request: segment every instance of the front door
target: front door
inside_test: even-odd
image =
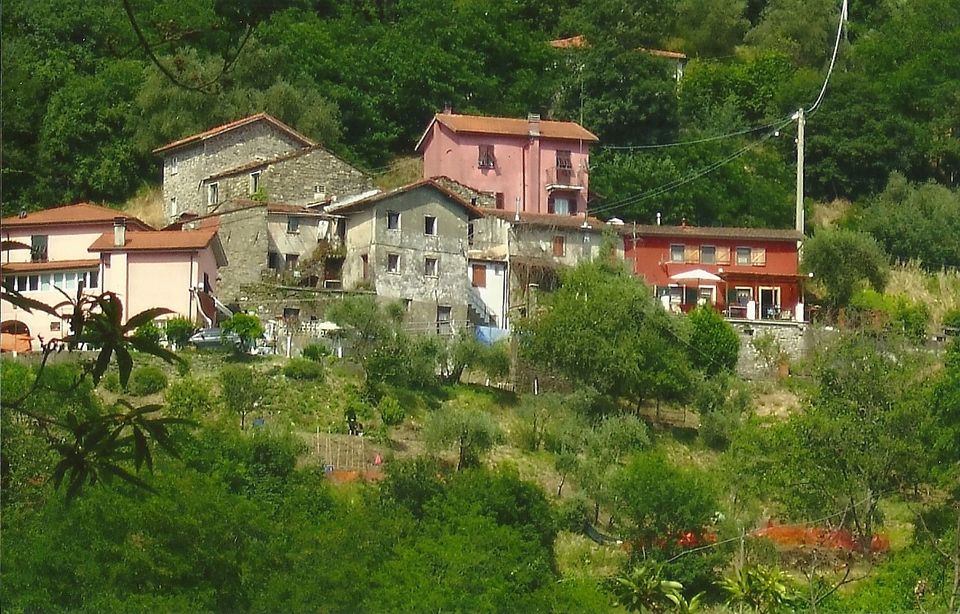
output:
[[[780,287],[761,287],[759,290],[759,297],[760,319],[775,319],[779,317],[780,307]]]

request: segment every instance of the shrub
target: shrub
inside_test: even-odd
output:
[[[311,360],[319,363],[324,357],[329,355],[330,353],[327,347],[318,343],[311,343],[303,348],[302,353],[303,358]]]
[[[117,394],[122,391],[119,376],[116,372],[110,372],[103,377],[101,381],[103,388],[110,392]]]
[[[944,327],[948,327],[960,329],[960,308],[954,308],[949,310],[943,315],[942,322]]]
[[[189,419],[196,419],[211,411],[213,403],[208,387],[194,378],[184,378],[175,382],[166,390],[165,399],[169,413],[175,417]]]
[[[167,387],[168,381],[166,376],[160,368],[155,366],[145,366],[136,369],[132,372],[128,387],[130,394],[137,396],[143,396],[160,392]]]
[[[554,513],[556,524],[556,528],[561,531],[567,531],[575,533],[582,533],[590,518],[590,507],[586,498],[582,494],[562,500],[555,508]]]
[[[165,333],[167,341],[178,347],[183,347],[188,343],[189,339],[198,329],[191,320],[183,317],[178,317],[166,321]]]
[[[137,328],[134,334],[136,338],[144,340],[154,344],[156,344],[160,341],[162,334],[158,326],[153,321],[149,321]]]
[[[301,380],[323,380],[324,372],[322,365],[314,361],[302,358],[293,358],[284,367],[283,372],[285,376],[290,379]]]
[[[384,424],[393,426],[402,423],[406,416],[404,408],[397,399],[391,396],[385,396],[380,401],[378,405],[378,410]]]

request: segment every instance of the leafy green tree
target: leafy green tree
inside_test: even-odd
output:
[[[834,44],[839,16],[837,4],[831,0],[816,0],[812,2],[803,2],[799,0],[770,0],[762,14],[761,22],[747,34],[746,41],[765,49],[772,49],[789,54],[796,63],[804,65],[819,66],[825,61]]]
[[[169,319],[165,324],[164,329],[166,340],[176,348],[185,347],[189,339],[196,331],[197,327],[193,322],[186,318],[180,317]]]
[[[680,39],[681,49],[691,55],[704,56],[721,56],[731,53],[735,47],[741,43],[750,23],[746,16],[747,0],[721,0],[707,3],[694,0],[681,0],[678,5],[676,36]]]
[[[431,414],[425,424],[423,432],[429,448],[434,452],[453,447],[457,454],[457,471],[479,464],[482,455],[492,449],[501,438],[500,428],[490,415],[482,411],[460,407],[447,407]]]
[[[829,304],[835,308],[848,304],[859,283],[866,280],[876,291],[882,291],[886,284],[888,273],[887,258],[875,239],[863,233],[848,230],[827,228],[821,230],[804,244],[802,266],[804,270],[813,274],[814,279],[824,287],[827,293]]]
[[[229,365],[222,368],[219,375],[220,385],[220,398],[228,410],[237,413],[240,418],[240,424],[241,430],[245,429],[245,419],[248,414],[256,410],[263,398],[263,385],[257,372],[245,365]]]
[[[260,338],[264,333],[264,328],[258,316],[241,312],[233,315],[221,325],[222,330],[226,332],[233,332],[240,338],[242,347],[247,348],[251,347],[254,341]]]
[[[176,380],[167,388],[164,394],[164,400],[170,413],[177,417],[192,420],[196,420],[208,416],[213,406],[213,401],[207,384],[191,377],[184,377]]]
[[[713,308],[705,305],[700,306],[689,313],[688,320],[690,329],[689,346],[689,359],[694,366],[709,375],[715,375],[724,371],[734,371],[738,360],[740,345],[740,339],[733,327]]]

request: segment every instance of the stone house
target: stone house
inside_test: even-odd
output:
[[[590,148],[599,139],[575,122],[541,120],[539,115],[532,114],[526,119],[461,115],[452,113],[449,108],[434,116],[415,148],[423,157],[424,178],[446,177],[478,191],[491,195],[496,209],[538,214],[574,215],[586,211],[589,186],[589,162]]]
[[[153,153],[161,156],[163,160],[162,180],[164,209],[168,220],[172,221],[185,212],[197,214],[206,213],[209,194],[201,191],[202,182],[212,175],[258,160],[265,160],[315,146],[315,142],[273,117],[265,113],[258,113],[175,141],[154,149]]]
[[[214,211],[220,203],[230,200],[245,199],[258,192],[267,201],[305,205],[332,202],[346,196],[375,190],[371,177],[320,147],[314,146],[266,159],[254,159],[235,167],[213,173],[204,178],[200,185],[200,192],[205,195],[206,212]]]
[[[379,297],[402,301],[407,309],[406,325],[411,331],[450,334],[482,314],[470,313],[476,301],[468,280],[467,249],[469,224],[482,216],[482,211],[457,194],[431,180],[424,180],[387,193],[377,195],[352,203],[328,207],[328,213],[344,218],[346,259],[342,271],[343,288],[348,289],[374,289]]]

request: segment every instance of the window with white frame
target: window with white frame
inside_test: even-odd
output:
[[[478,167],[484,169],[490,169],[495,168],[496,164],[494,153],[494,146],[491,144],[479,144],[478,161]]]
[[[426,257],[425,260],[424,274],[428,277],[437,277],[439,274],[438,258],[434,257]]]
[[[178,174],[179,168],[179,161],[178,156],[171,156],[169,164],[169,174],[174,175]]]
[[[437,235],[437,219],[435,216],[431,216],[427,215],[424,219],[424,234],[429,236],[433,236]]]
[[[169,206],[169,216],[173,219],[178,213],[177,197],[170,197]]]
[[[300,221],[299,217],[293,216],[288,216],[287,221],[287,233],[295,234],[299,233]]]
[[[672,244],[670,247],[670,262],[681,263],[685,261],[685,250],[684,245],[680,244]]]
[[[208,194],[207,192],[208,200],[208,208],[212,208],[219,204],[219,183],[212,183],[208,185]]]
[[[751,247],[736,247],[736,265],[751,265]]]
[[[396,211],[387,211],[387,230],[400,230],[400,213]]]
[[[716,262],[716,248],[717,247],[713,246],[704,245],[700,247],[700,263],[708,264],[712,264]]]
[[[392,273],[400,273],[400,255],[391,253],[387,255],[387,272]]]
[[[261,171],[256,171],[249,174],[249,192],[251,195],[257,193],[260,189],[260,185]]]

